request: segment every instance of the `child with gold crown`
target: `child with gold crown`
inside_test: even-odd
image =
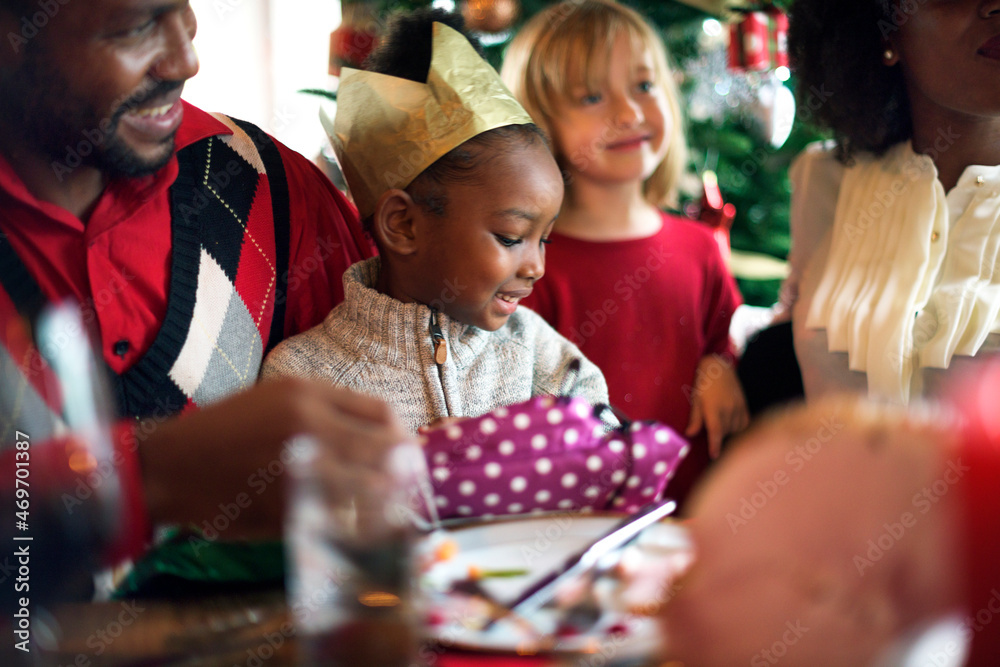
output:
[[[340,83],[336,119],[324,119],[351,191],[381,256],[354,264],[344,276],[345,299],[319,326],[283,342],[267,357],[262,374],[320,378],[388,401],[410,433],[448,417],[473,417],[541,395],[576,395],[594,404],[608,402],[607,387],[601,371],[535,313],[518,306],[545,272],[545,245],[563,198],[563,180],[543,134],[463,34],[439,21],[456,19],[442,12],[421,12],[398,16],[366,71],[345,70]]]

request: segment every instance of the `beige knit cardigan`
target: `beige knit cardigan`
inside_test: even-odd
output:
[[[583,396],[592,404],[608,402],[607,386],[600,369],[533,311],[521,306],[498,331],[491,332],[458,322],[438,312],[438,324],[447,344],[448,356],[442,365],[435,364],[430,325],[432,309],[420,303],[403,303],[375,290],[381,266],[377,257],[351,265],[343,278],[345,301],[332,310],[321,324],[278,345],[265,360],[261,377],[292,376],[321,379],[382,399],[393,406],[404,427],[411,433],[441,416],[472,417],[543,394]],[[579,371],[572,370],[571,363],[579,358]]]

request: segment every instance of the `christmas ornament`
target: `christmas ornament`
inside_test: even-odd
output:
[[[730,238],[731,228],[737,211],[733,204],[725,202],[719,185],[716,173],[710,169],[705,169],[702,173],[702,179],[703,193],[698,208],[697,219],[706,224],[713,230],[713,235],[723,258],[728,265],[731,257],[731,243]]]
[[[780,148],[786,141],[790,135],[795,118],[796,104],[793,93],[771,72],[762,77],[761,83],[755,88],[756,98],[749,106],[749,111],[753,121],[754,128],[762,138],[775,148]]]
[[[773,7],[766,11],[755,11],[747,13],[741,20],[730,27],[730,42],[728,52],[728,65],[737,77],[742,76],[749,87],[749,102],[743,106],[749,115],[751,128],[765,141],[775,148],[781,147],[790,135],[795,115],[795,102],[793,93],[786,87],[776,73],[779,68],[787,69],[789,61],[787,44],[788,16],[783,12]]]
[[[744,18],[730,26],[729,67],[735,71],[761,71],[788,66],[788,50],[787,45],[788,15],[777,9],[773,8],[767,11],[756,11],[747,13]]]
[[[498,33],[509,29],[518,17],[520,12],[520,4],[518,0],[466,0],[462,2],[461,11],[468,28],[481,32],[490,33]]]
[[[330,75],[339,76],[342,67],[359,68],[374,48],[378,37],[378,24],[370,8],[360,4],[344,4],[341,25],[330,34],[329,66],[328,70]]]
[[[769,68],[771,61],[769,49],[769,22],[766,12],[751,12],[741,21],[730,26],[729,67],[736,71],[750,71],[765,70]]]

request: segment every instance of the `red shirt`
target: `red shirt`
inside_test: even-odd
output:
[[[143,356],[158,332],[166,310],[171,252],[171,220],[168,190],[179,172],[176,158],[154,175],[138,179],[122,179],[109,182],[86,222],[58,206],[35,199],[4,158],[0,155],[0,228],[51,302],[72,296],[84,306],[85,319],[91,319],[99,334],[103,355],[112,370],[120,374]],[[331,308],[342,300],[341,273],[352,263],[373,254],[356,221],[357,213],[317,167],[278,142],[289,182],[292,233],[286,335],[309,328],[320,321]],[[233,133],[222,122],[185,102],[184,120],[175,138],[178,150],[208,136]]]
[[[963,628],[971,637],[971,649],[966,667],[993,667],[1000,658],[1000,522],[1000,436],[1000,413],[996,410],[1000,400],[1000,358],[986,367],[986,372],[960,394],[958,404],[963,408],[968,421],[964,446],[955,465],[963,475],[960,484],[964,502],[964,545],[966,588],[965,594],[966,604]]]
[[[728,324],[741,299],[736,284],[723,261],[711,229],[699,223],[664,213],[662,229],[652,237],[608,242],[592,242],[553,233],[547,251],[545,274],[524,304],[536,311],[602,369],[607,380],[611,404],[633,419],[661,420],[682,435],[689,421],[696,367],[703,356],[714,353],[732,356]],[[701,438],[689,457],[698,469],[707,465],[707,446]],[[696,472],[681,470],[670,488],[684,492]]]
[[[60,207],[34,197],[8,162],[0,155],[0,228],[46,297],[53,302],[72,297],[83,305],[84,320],[97,333],[103,358],[114,372],[121,374],[142,358],[156,337],[166,313],[172,250],[172,227],[169,189],[179,173],[176,157],[152,176],[109,181],[86,222]],[[355,210],[313,163],[275,141],[285,169],[290,199],[290,250],[284,331],[286,336],[316,326],[343,297],[342,274],[349,265],[374,254],[360,227]],[[119,451],[130,541],[121,554],[140,551],[149,527],[144,505],[138,463],[127,421],[117,427]],[[184,120],[175,137],[178,150],[210,136],[233,134],[227,126],[209,114],[185,103]],[[5,295],[1,295],[7,313],[12,311]]]

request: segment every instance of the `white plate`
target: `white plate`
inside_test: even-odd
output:
[[[487,614],[485,606],[463,595],[449,592],[452,583],[468,578],[470,566],[482,571],[526,570],[526,574],[502,578],[486,577],[479,582],[500,602],[510,601],[528,587],[609,529],[622,518],[617,515],[555,515],[503,518],[450,529],[447,536],[457,544],[457,554],[450,559],[431,565],[420,579],[427,598],[430,638],[445,647],[495,652],[538,653],[613,653],[617,657],[635,654],[650,655],[659,645],[658,625],[654,619],[628,612],[614,579],[602,578],[595,589],[604,610],[602,617],[586,634],[570,635],[560,631],[559,612],[549,607],[534,616],[529,624],[503,619],[487,631],[479,630]],[[647,528],[629,549],[628,558],[640,561],[644,558],[689,557],[691,548],[686,532],[679,524],[666,522]],[[629,607],[665,602],[663,592],[651,591],[649,601],[628,600]]]

